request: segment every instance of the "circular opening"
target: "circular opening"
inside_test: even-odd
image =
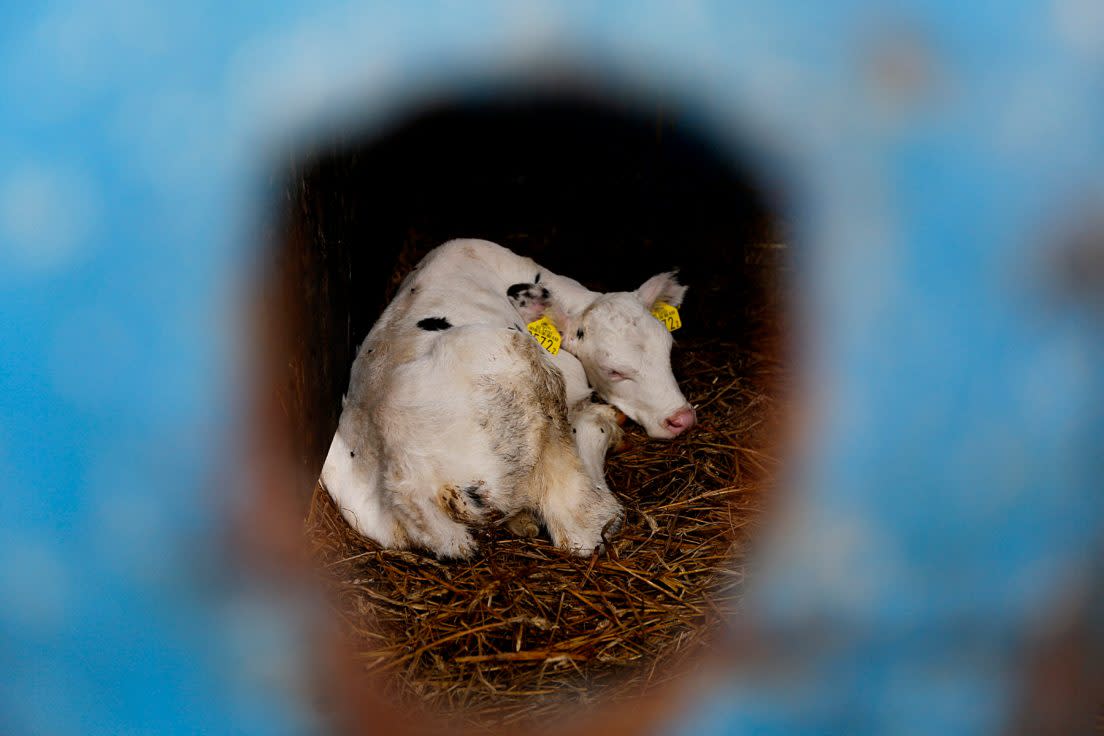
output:
[[[311,552],[323,568],[343,636],[339,647],[391,705],[483,729],[549,723],[587,703],[622,701],[657,689],[703,655],[739,604],[744,550],[772,479],[783,373],[781,284],[787,255],[775,198],[733,150],[711,143],[686,112],[668,103],[628,104],[582,90],[457,97],[423,106],[369,136],[348,136],[305,154],[284,172],[267,317],[278,333],[268,381],[283,449],[297,469],[299,514]],[[478,529],[480,549],[470,561],[442,561],[421,550],[385,550],[350,529],[317,479],[338,422],[358,347],[408,272],[434,247],[457,236],[489,239],[600,292],[632,290],[654,274],[675,269],[688,288],[671,358],[676,379],[698,414],[698,426],[671,441],[650,439],[638,426],[626,425],[624,442],[606,457],[607,483],[626,510],[625,524],[604,553],[581,558],[556,549],[546,537],[521,540],[499,525]]]

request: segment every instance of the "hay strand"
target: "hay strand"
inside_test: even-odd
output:
[[[702,338],[681,344],[673,359],[687,398],[699,407],[699,426],[672,442],[649,440],[639,428],[628,427],[629,449],[608,459],[608,483],[626,507],[626,523],[606,555],[580,558],[564,554],[545,539],[513,539],[501,528],[480,530],[481,551],[472,561],[443,563],[421,552],[382,550],[350,530],[322,488],[316,488],[305,529],[311,548],[327,572],[336,610],[365,670],[383,677],[389,697],[402,706],[462,719],[467,725],[485,729],[539,722],[569,706],[641,695],[666,680],[714,638],[723,619],[737,612],[743,576],[743,554],[762,507],[762,489],[776,465],[769,446],[776,427],[779,365],[769,354],[749,351],[746,343]]]
[[[716,639],[724,620],[737,613],[745,575],[744,558],[777,464],[775,456],[783,386],[779,284],[785,249],[749,246],[745,249],[743,282],[753,286],[735,318],[743,326],[738,337],[679,337],[671,360],[681,389],[698,411],[698,426],[674,441],[651,440],[636,426],[626,426],[627,449],[607,458],[607,481],[626,509],[625,524],[604,555],[581,558],[559,551],[545,538],[517,539],[498,526],[477,531],[481,551],[470,561],[445,563],[419,551],[383,550],[356,534],[344,521],[326,492],[316,485],[305,526],[307,544],[323,570],[335,613],[363,669],[377,676],[393,703],[487,732],[539,724],[597,702],[638,697],[676,677]],[[385,297],[391,299],[403,277],[439,239],[412,229],[398,256]],[[550,244],[518,234],[505,242],[522,241],[535,257]]]

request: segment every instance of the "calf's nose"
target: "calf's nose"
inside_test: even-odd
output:
[[[676,435],[680,434],[693,426],[696,420],[695,412],[692,407],[687,406],[680,409],[664,420],[664,425],[666,429]]]

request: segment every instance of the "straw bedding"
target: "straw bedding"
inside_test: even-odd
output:
[[[607,457],[608,484],[626,508],[625,524],[606,555],[580,558],[561,553],[545,539],[516,540],[503,528],[482,530],[480,554],[468,562],[441,562],[422,552],[382,550],[351,531],[321,487],[315,488],[306,525],[306,537],[333,593],[334,608],[364,669],[378,675],[395,703],[482,729],[543,722],[564,707],[639,696],[684,669],[682,665],[715,641],[724,618],[737,612],[744,575],[743,559],[773,473],[780,381],[777,311],[765,303],[746,309],[748,330],[738,338],[698,337],[678,340],[671,361],[688,401],[698,406],[699,426],[674,441],[649,440],[638,427],[626,426],[627,449]],[[412,266],[413,255],[397,264],[396,279]]]

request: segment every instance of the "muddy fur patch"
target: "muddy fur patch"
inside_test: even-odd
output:
[[[480,523],[484,515],[483,510],[483,501],[477,494],[468,492],[468,488],[478,488],[478,486],[471,486],[463,488],[450,484],[445,484],[439,491],[437,497],[438,506],[454,521],[467,525]]]
[[[515,499],[515,506],[528,506],[536,497],[537,488],[532,487],[530,478],[549,441],[571,444],[564,397],[564,381],[561,373],[541,356],[539,347],[529,336],[511,333],[512,338],[508,343],[509,358],[518,361],[519,369],[509,380],[501,376],[480,378],[477,383],[481,398],[480,427],[490,439],[492,451],[504,463],[504,482],[521,497]]]

